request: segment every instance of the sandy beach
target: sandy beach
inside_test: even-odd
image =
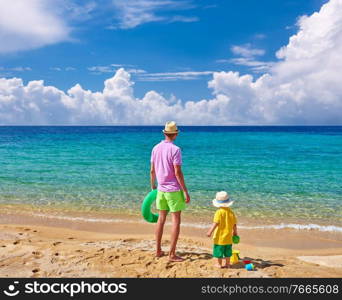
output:
[[[250,259],[257,268],[253,271],[245,270],[242,261],[228,269],[217,269],[211,257],[211,239],[205,237],[205,229],[183,226],[177,253],[186,259],[181,263],[170,263],[166,257],[154,258],[154,225],[142,222],[139,217],[114,216],[117,222],[108,223],[68,220],[59,218],[44,218],[30,215],[10,214],[1,214],[0,237],[0,277],[190,277],[342,277],[342,239],[313,231],[301,231],[292,229],[270,230],[240,230],[241,242],[233,248],[240,251],[240,259]],[[169,224],[166,229],[163,247],[167,252],[169,240]]]

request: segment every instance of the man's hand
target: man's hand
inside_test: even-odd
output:
[[[151,189],[153,190],[157,188],[155,183],[156,179],[156,177],[154,165],[155,164],[151,163],[150,170],[150,179]]]
[[[186,192],[185,197],[186,195],[186,200],[185,201],[187,204],[190,203],[190,196],[188,192]]]
[[[185,201],[187,204],[190,203],[190,196],[186,187],[182,170],[181,169],[181,165],[174,165],[174,167],[175,175],[179,184],[181,188],[181,190],[183,190],[185,194],[186,199]]]

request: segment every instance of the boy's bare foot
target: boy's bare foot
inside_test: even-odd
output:
[[[218,268],[223,268],[225,267],[219,264],[214,265]]]
[[[165,255],[164,251],[157,251],[155,257],[159,258],[160,257],[161,257]]]
[[[170,256],[169,259],[170,262],[182,262],[185,260],[183,258],[175,255],[174,256]]]

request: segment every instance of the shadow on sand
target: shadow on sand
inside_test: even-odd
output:
[[[244,258],[240,258],[239,262],[231,266],[232,269],[238,269],[245,268],[244,260],[248,260],[252,262],[255,267],[255,269],[262,269],[267,268],[273,266],[283,267],[284,265],[280,263],[273,262],[269,260],[265,260],[258,258],[246,257],[242,257]]]
[[[255,269],[263,269],[274,266],[283,267],[284,265],[280,263],[271,261],[269,260],[265,260],[258,258],[246,257],[242,257],[244,258],[240,258],[239,262],[231,266],[232,269],[244,269],[245,267],[244,260],[248,260],[255,265]],[[211,254],[203,252],[202,253],[186,252],[182,252],[181,255],[184,258],[188,261],[206,260],[210,260],[214,258]]]

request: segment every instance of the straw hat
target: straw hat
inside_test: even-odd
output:
[[[219,191],[221,192],[217,192],[216,195],[215,199],[213,201],[213,205],[216,207],[228,207],[232,205],[234,201],[230,200],[228,193],[224,191]]]
[[[168,121],[170,122],[166,122],[165,126],[165,130],[164,128],[163,133],[168,134],[174,134],[179,132],[178,127],[177,129],[177,124],[173,121]]]

